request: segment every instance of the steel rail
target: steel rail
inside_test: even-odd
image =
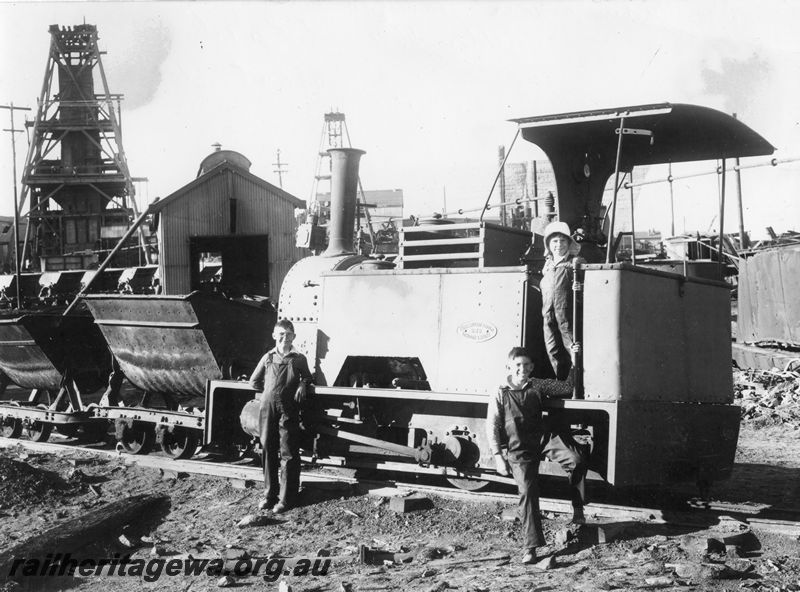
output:
[[[754,529],[796,537],[800,535],[800,509],[776,509],[786,515],[797,519],[772,519],[759,516],[768,506],[760,505],[711,502],[692,505],[686,510],[680,511],[635,507],[601,503],[590,503],[585,507],[586,514],[599,524],[609,519],[705,527],[709,526],[708,518],[715,517],[721,522],[727,516],[734,516]],[[43,443],[0,437],[0,449],[18,448],[61,456],[69,452],[118,459],[126,464],[161,470],[166,475],[182,473],[219,477],[244,487],[260,482],[263,478],[263,470],[259,467],[200,460],[180,460],[154,455],[128,455],[116,450],[93,448],[71,444]],[[323,469],[301,472],[301,481],[305,484],[341,482],[364,487],[369,495],[391,496],[417,492],[466,501],[490,503],[517,503],[518,495],[494,492],[474,492],[453,488],[388,481],[366,480],[335,474],[326,474]],[[540,498],[541,511],[559,514],[570,514],[572,510],[570,500],[551,498]]]

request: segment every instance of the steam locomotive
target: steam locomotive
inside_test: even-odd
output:
[[[398,258],[393,262],[357,255],[352,243],[360,149],[334,148],[328,250],[295,263],[283,281],[277,312],[241,313],[210,297],[89,296],[84,299],[123,373],[143,391],[194,400],[191,412],[175,403],[165,407],[97,405],[88,410],[92,421],[114,421],[117,438],[130,453],[146,452],[157,439],[170,456],[191,457],[201,437],[203,446],[248,448],[257,445],[257,421],[253,415],[253,390],[241,379],[269,344],[269,333],[276,317],[291,320],[298,334],[294,343],[314,367],[315,386],[304,454],[316,463],[444,476],[460,488],[479,489],[494,481],[509,481],[496,473],[483,430],[488,399],[504,378],[502,368],[509,348],[521,345],[533,354],[537,376],[553,376],[543,343],[540,282],[543,259],[542,228],[555,217],[567,223],[581,240],[585,263],[578,271],[576,336],[583,354],[575,359],[576,390],[572,399],[547,401],[547,414],[579,431],[591,447],[589,477],[618,487],[695,481],[704,487],[731,474],[738,436],[739,412],[732,399],[729,285],[720,278],[677,273],[675,264],[618,262],[613,255],[614,214],[602,205],[608,180],[642,165],[772,154],[774,147],[740,121],[712,109],[691,105],[666,103],[517,119],[518,133],[545,151],[555,174],[557,197],[531,220],[530,230],[484,221],[435,220],[402,230]],[[556,463],[542,462],[542,474],[563,474]]]
[[[729,286],[724,280],[680,274],[656,261],[643,265],[603,258],[604,246],[615,233],[601,202],[608,179],[639,165],[771,154],[774,147],[739,121],[719,112],[695,105],[663,104],[515,119],[523,138],[539,145],[550,159],[558,186],[555,208],[532,222],[534,233],[486,222],[424,224],[403,230],[398,260],[392,264],[355,255],[350,239],[360,150],[333,149],[331,244],[322,255],[303,259],[292,268],[282,286],[278,315],[293,322],[297,335],[294,345],[315,363],[317,435],[309,454],[318,463],[444,475],[458,486],[474,490],[504,479],[495,473],[484,433],[487,399],[502,381],[505,356],[512,346],[525,346],[534,356],[538,376],[552,375],[543,344],[541,312],[541,228],[556,215],[580,235],[587,264],[579,270],[577,340],[582,344],[582,359],[576,360],[576,393],[572,399],[547,401],[549,416],[587,436],[592,449],[590,477],[619,487],[695,481],[703,488],[731,473],[738,438],[739,410],[733,405]],[[252,395],[240,384],[212,380],[207,393],[206,443],[236,440],[243,444],[257,433],[251,413],[239,411]],[[542,462],[542,473],[562,474],[557,464]]]

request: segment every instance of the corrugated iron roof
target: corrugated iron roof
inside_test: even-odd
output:
[[[151,213],[159,212],[167,206],[180,199],[197,187],[208,181],[211,177],[220,173],[226,170],[231,172],[252,182],[262,186],[267,189],[278,197],[290,203],[297,208],[305,208],[305,201],[300,199],[277,187],[255,175],[237,166],[233,165],[227,161],[224,161],[164,198],[154,202],[150,205]]]

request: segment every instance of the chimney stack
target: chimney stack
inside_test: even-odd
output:
[[[331,158],[331,190],[330,203],[329,240],[328,246],[322,256],[333,257],[345,254],[351,254],[355,252],[353,243],[360,159],[365,151],[352,148],[332,148],[328,150]]]

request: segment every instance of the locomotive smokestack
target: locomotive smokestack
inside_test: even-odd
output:
[[[331,257],[346,254],[354,253],[353,241],[359,172],[359,160],[366,151],[350,148],[332,148],[327,151],[331,157],[331,188],[330,205],[329,244],[322,256]]]

